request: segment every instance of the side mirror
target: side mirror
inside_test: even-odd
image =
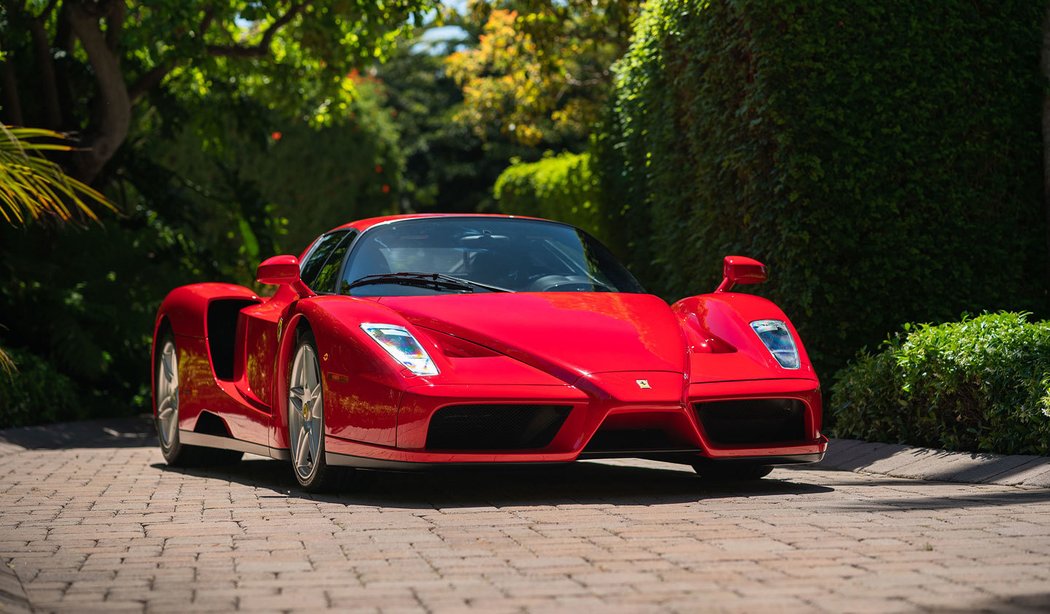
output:
[[[761,283],[767,280],[767,273],[765,265],[756,260],[741,256],[725,256],[724,261],[724,277],[721,283],[715,291],[720,292],[730,291],[737,284],[744,285]]]
[[[315,294],[301,281],[300,274],[299,261],[295,256],[287,255],[279,255],[266,259],[258,266],[256,278],[259,283],[269,285],[289,285],[301,296],[311,296]]]

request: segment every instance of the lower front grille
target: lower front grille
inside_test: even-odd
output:
[[[584,450],[584,454],[604,452],[629,452],[681,450],[694,448],[688,443],[684,443],[669,436],[667,432],[662,429],[651,429],[615,430],[604,429],[597,431]]]
[[[568,416],[571,406],[525,405],[494,405],[460,405],[441,408],[432,416],[427,435],[426,446],[427,450],[515,450],[544,448],[549,445]]]
[[[755,399],[696,403],[694,407],[706,435],[711,442],[717,444],[764,444],[800,442],[805,440],[805,404],[795,399]]]

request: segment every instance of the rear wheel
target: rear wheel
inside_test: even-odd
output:
[[[321,372],[315,341],[312,333],[306,331],[300,334],[292,362],[288,394],[288,432],[293,473],[303,489],[309,492],[321,492],[331,489],[338,480],[338,470],[327,465],[325,457],[325,441],[324,402]]]
[[[770,474],[773,468],[766,465],[709,462],[711,463],[693,464],[694,471],[704,479],[712,481],[749,481],[758,480]]]
[[[167,464],[175,466],[192,466],[233,463],[241,459],[243,453],[229,450],[204,448],[182,444],[179,437],[179,383],[178,354],[173,334],[169,331],[165,331],[158,337],[154,373],[155,407],[155,420],[161,451]]]

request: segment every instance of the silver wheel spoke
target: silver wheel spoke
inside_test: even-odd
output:
[[[317,385],[310,389],[309,393],[311,400],[311,418],[320,420],[321,416],[321,403],[319,402],[322,397],[321,386],[319,383]]]
[[[320,377],[320,369],[315,351],[310,345],[301,345],[293,360],[288,392],[288,422],[293,464],[298,477],[302,480],[307,480],[316,469],[319,461],[323,444],[323,393]]]
[[[168,346],[165,346],[162,358],[163,374],[165,380],[170,381],[174,378],[174,366],[171,364],[173,356],[168,350]]]
[[[305,469],[309,470],[310,465],[308,464],[306,456],[309,439],[305,429],[301,429],[299,433],[295,454],[295,461],[298,469]]]
[[[175,414],[175,410],[173,410],[172,415],[168,422],[167,427],[167,438],[168,442],[173,442],[176,435],[176,432],[178,425],[177,415]]]
[[[315,461],[319,455],[321,434],[319,428],[313,428],[309,433],[309,447],[312,459]]]
[[[160,359],[157,371],[156,390],[157,405],[156,410],[160,438],[163,446],[170,446],[177,436],[178,420],[178,362],[175,344],[169,339],[161,349]]]
[[[171,402],[171,397],[169,396],[163,400],[158,408],[158,418],[161,420],[166,422],[171,416],[175,409]]]
[[[297,394],[294,388],[289,397],[289,401],[291,409],[298,413],[302,411],[303,401],[301,394]]]

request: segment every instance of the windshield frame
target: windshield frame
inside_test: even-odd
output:
[[[344,256],[339,271],[336,295],[355,296],[342,290],[342,286],[350,282],[346,277],[350,265],[361,249],[368,243],[367,239],[374,230],[381,229],[396,224],[402,225],[407,224],[425,223],[446,220],[450,222],[475,220],[486,221],[519,221],[523,223],[544,224],[564,228],[580,235],[584,245],[588,242],[599,249],[604,251],[609,259],[624,272],[637,290],[615,289],[613,293],[645,294],[649,293],[628,268],[614,255],[610,249],[592,235],[584,230],[566,223],[539,218],[477,214],[479,215],[440,215],[400,218],[387,220],[374,224],[359,232]],[[514,290],[514,292],[533,293],[547,291]],[[368,296],[400,296],[401,295],[383,295],[366,295]],[[432,271],[417,271],[421,273],[432,273]],[[562,255],[569,257],[568,253]]]

